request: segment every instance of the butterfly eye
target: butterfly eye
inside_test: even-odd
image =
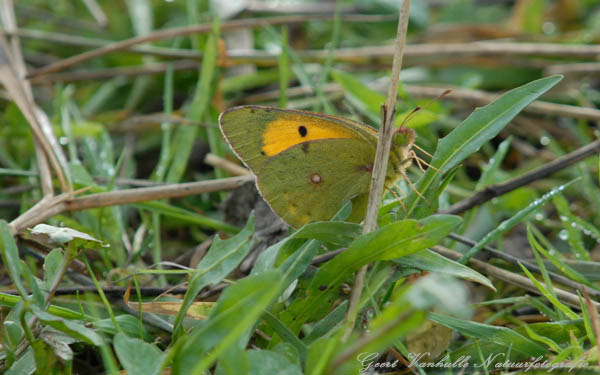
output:
[[[298,127],[298,131],[301,137],[305,137],[307,134],[307,128],[304,126],[302,125]]]

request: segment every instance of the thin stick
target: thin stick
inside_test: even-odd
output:
[[[59,196],[49,201],[37,205],[21,216],[10,222],[11,232],[15,234],[27,228],[44,221],[60,213],[67,211],[74,211],[147,201],[181,197],[236,188],[249,181],[254,181],[254,175],[188,183],[168,184],[150,187],[137,188],[93,194],[71,199]]]
[[[157,31],[149,34],[117,42],[111,43],[103,47],[68,58],[46,66],[30,73],[29,78],[48,73],[59,71],[88,60],[116,51],[127,49],[133,46],[159,40],[199,33],[206,33],[212,30],[212,23],[207,23],[203,24],[195,25]],[[244,28],[258,27],[265,25],[291,24],[304,22],[308,20],[315,20],[332,19],[333,15],[304,15],[300,16],[285,16],[258,18],[235,20],[229,22],[225,22],[220,25],[220,30],[223,32]],[[359,18],[365,23],[370,18],[379,20],[380,17],[341,15],[342,19],[347,20],[351,20]]]
[[[526,185],[534,181],[551,175],[590,156],[600,152],[600,140],[595,141],[572,152],[560,158],[547,163],[543,166],[521,176],[500,184],[491,185],[477,192],[472,196],[449,207],[437,212],[441,214],[458,214],[476,206],[486,202],[496,197]]]
[[[600,120],[600,110],[593,108],[589,108],[546,102],[538,100],[532,103],[525,108],[523,112],[536,114],[547,115],[562,116],[590,120]],[[457,101],[463,101],[469,105],[485,105],[494,101],[500,97],[500,95],[479,90],[450,87],[451,93],[444,98]],[[439,96],[442,91],[448,89],[448,86],[444,87],[419,86],[415,85],[407,85],[403,87],[408,94],[416,96],[432,98]]]
[[[410,7],[410,0],[404,0],[399,16],[391,78],[386,102],[382,107],[382,121],[371,180],[369,198],[365,220],[362,233],[369,233],[375,230],[377,226],[377,215],[383,191],[392,139],[398,86],[403,57]],[[346,341],[354,327],[358,312],[358,308],[364,285],[364,278],[369,265],[365,265],[356,274],[346,319],[348,325],[342,341]]]
[[[540,295],[540,292],[531,280],[526,277],[489,264],[485,262],[472,258],[471,257],[468,264],[470,267],[486,275],[492,276]],[[578,296],[564,290],[553,287],[553,290],[559,300],[566,304],[576,308],[580,308],[580,305]],[[451,250],[441,246],[435,246],[431,249],[451,259],[456,260],[461,258],[462,254]],[[596,302],[593,302],[593,309],[600,312],[600,303]]]
[[[527,259],[517,257],[512,255],[507,252],[501,252],[490,246],[486,246],[482,249],[493,257],[503,260],[513,265],[517,266],[521,264],[531,271],[536,272],[541,274],[541,270],[536,264],[532,263]],[[575,290],[584,290],[590,294],[594,295],[596,297],[600,297],[600,291],[598,290],[592,289],[582,284],[557,273],[548,270],[548,275],[550,276],[551,280],[574,289]],[[455,233],[451,233],[448,237],[466,245],[474,246],[477,242]]]
[[[222,169],[231,174],[237,176],[249,175],[252,174],[249,170],[239,165],[208,152],[203,162],[214,167]]]
[[[34,105],[27,94],[27,90],[14,67],[15,65],[9,50],[8,44],[4,37],[0,35],[0,81],[8,92],[11,98],[19,108],[31,127],[33,135],[39,142],[39,144],[57,176],[63,191],[70,191],[70,185],[65,174],[66,172],[62,167],[57,157],[47,136],[44,132]]]
[[[83,0],[83,2],[92,16],[98,24],[102,28],[106,27],[107,23],[108,23],[106,15],[98,3],[94,0]]]

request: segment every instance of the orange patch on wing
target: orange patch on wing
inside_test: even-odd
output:
[[[307,141],[325,139],[358,138],[357,134],[353,131],[348,129],[337,123],[321,119],[304,116],[294,116],[294,118],[289,118],[275,120],[267,124],[263,136],[262,150],[266,156],[273,156],[293,146]]]

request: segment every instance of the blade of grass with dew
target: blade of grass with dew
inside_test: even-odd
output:
[[[468,156],[478,150],[485,143],[495,136],[526,106],[558,83],[563,77],[558,75],[544,78],[531,82],[508,92],[492,103],[477,109],[470,115],[457,127],[445,137],[440,140],[430,163],[432,165],[416,184],[417,190],[424,196],[429,196],[429,190],[438,188],[433,183],[437,174],[444,174],[461,162]],[[418,206],[429,206],[420,203],[421,197],[412,191],[405,202],[407,218],[413,216]],[[418,214],[426,215],[431,212],[423,212]],[[428,211],[433,211],[431,206]]]
[[[569,208],[569,203],[565,197],[561,194],[559,194],[553,197],[553,202],[558,212],[564,230],[568,235],[567,239],[571,251],[576,259],[579,259],[587,261],[591,260],[589,255],[583,244],[582,235],[578,228],[572,226],[568,219],[574,215]]]
[[[556,256],[555,256],[553,251],[548,251],[537,241],[536,236],[541,236],[542,234],[532,225],[528,225],[528,238],[530,245],[534,251],[540,252],[546,258],[562,273],[569,278],[585,285],[592,286],[591,282],[583,275],[571,267]]]
[[[555,195],[561,192],[576,181],[576,179],[565,184],[553,189],[549,192],[545,194],[540,198],[534,201],[526,207],[518,212],[512,217],[502,222],[493,230],[485,236],[474,246],[463,255],[459,261],[460,263],[465,264],[484,247],[501,236],[504,233],[526,218],[526,217],[545,203]]]
[[[540,270],[540,274],[541,274],[545,284],[548,292],[552,295],[555,300],[557,297],[552,284],[552,280],[550,278],[546,268],[541,258],[536,250],[536,246],[532,246],[532,241],[530,240],[534,237],[531,234],[531,230],[528,230],[528,240],[530,241],[530,245],[533,253],[536,259],[536,261]],[[562,320],[564,319],[563,313],[561,310],[557,310],[557,314],[559,315],[559,319]],[[528,226],[529,228],[532,226]]]
[[[480,178],[476,185],[475,190],[480,190],[491,184],[495,183],[494,177],[501,165],[508,151],[512,141],[512,136],[509,136],[508,138],[501,142],[493,156],[489,160],[484,168]]]
[[[523,271],[529,279],[533,282],[536,287],[546,299],[551,302],[554,306],[562,312],[570,319],[577,319],[580,317],[572,311],[569,307],[561,303],[554,295],[554,294],[548,291],[529,271],[526,267],[519,263],[519,264]]]

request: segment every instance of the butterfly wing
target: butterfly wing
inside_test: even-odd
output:
[[[257,106],[243,106],[230,109],[221,114],[219,121],[222,133],[233,150],[237,155],[255,174],[260,172],[263,166],[270,158],[291,147],[305,142],[323,139],[358,139],[376,146],[377,138],[377,132],[368,126],[355,121],[338,117],[305,111],[289,110]]]
[[[261,194],[275,212],[294,228],[311,221],[329,220],[337,213],[345,201],[358,197],[363,197],[368,193],[372,168],[376,148],[369,143],[359,139],[323,139],[300,143],[285,150],[270,158],[257,173],[257,185]]]

